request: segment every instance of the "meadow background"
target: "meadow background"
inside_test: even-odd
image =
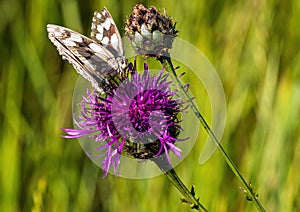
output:
[[[166,8],[168,13],[177,23],[180,38],[192,43],[204,53],[215,67],[223,84],[227,102],[227,121],[222,144],[247,180],[251,180],[253,185],[266,209],[270,211],[300,211],[300,140],[299,136],[300,100],[300,0],[251,0],[239,1],[235,0],[221,1],[217,0],[205,1],[127,1],[31,0],[0,0],[0,68],[0,211],[189,211],[193,211],[186,205],[182,205],[179,200],[180,194],[163,175],[154,178],[142,180],[131,180],[108,175],[104,180],[102,171],[87,157],[76,140],[68,140],[61,138],[61,127],[72,127],[72,94],[78,75],[66,61],[62,61],[55,48],[47,37],[46,24],[51,23],[62,25],[89,36],[92,15],[94,10],[101,10],[105,5],[111,13],[122,34],[125,20],[135,4],[140,3],[160,9]],[[246,200],[238,182],[218,152],[204,165],[198,165],[199,152],[207,137],[205,131],[201,129],[195,147],[184,161],[176,167],[176,171],[187,186],[196,185],[196,194],[210,211],[256,211],[254,205]],[[189,82],[200,109],[208,120],[210,116],[210,103],[203,89],[197,89],[198,84],[191,81],[188,72],[184,79]]]

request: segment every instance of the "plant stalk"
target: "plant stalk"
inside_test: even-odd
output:
[[[173,184],[180,192],[184,197],[185,198],[183,202],[190,204],[192,209],[195,209],[199,211],[203,211],[207,212],[208,211],[200,202],[198,198],[196,198],[194,194],[192,194],[191,190],[190,192],[184,184],[180,179],[173,168],[171,166],[167,160],[164,156],[160,156],[160,157],[152,159],[163,172],[169,179]]]
[[[219,151],[220,151],[226,162],[240,182],[252,201],[253,201],[258,210],[258,211],[265,212],[265,210],[262,204],[259,200],[253,189],[245,180],[241,174],[237,167],[228,155],[217,138],[204,118],[201,114],[192,100],[184,86],[183,86],[176,73],[170,57],[163,57],[159,59],[159,60],[167,71],[171,70],[172,73],[176,82],[179,86],[182,91],[190,104],[193,111],[208,134],[211,138],[216,144]]]

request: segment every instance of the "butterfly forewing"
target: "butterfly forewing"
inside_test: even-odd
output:
[[[103,93],[107,90],[109,85],[107,83],[106,75],[117,74],[119,65],[114,55],[110,51],[93,40],[82,35],[72,30],[56,25],[48,24],[47,29],[49,38],[54,44],[57,48],[63,59],[67,59],[74,67],[78,73],[91,82],[94,88]]]
[[[112,17],[106,8],[104,8],[101,12],[95,11],[94,14],[92,21],[91,32],[91,38],[112,51],[114,51],[121,56],[123,56],[123,50],[121,37],[116,25]]]
[[[122,40],[118,30],[109,12],[105,8],[100,12],[95,11],[92,23],[92,30],[91,35],[92,39],[86,37],[72,30],[60,26],[49,24],[47,25],[48,37],[54,44],[63,58],[67,60],[73,65],[77,72],[92,83],[93,87],[102,93],[110,90],[114,82],[116,76],[121,78],[123,72],[127,66],[127,61],[123,54]]]

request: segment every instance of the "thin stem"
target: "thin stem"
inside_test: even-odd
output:
[[[175,69],[173,65],[170,57],[164,57],[160,59],[160,61],[165,68],[166,69],[170,69],[173,74],[176,81],[190,104],[193,111],[206,131],[214,142],[216,143],[217,147],[225,159],[226,162],[243,186],[247,193],[254,202],[258,210],[264,212],[265,210],[262,204],[257,197],[255,193],[251,187],[245,180],[241,174],[237,167],[225,151],[218,139],[217,139],[215,135],[206,121],[199,111],[189,95],[177,76]]]
[[[197,209],[195,210],[201,211],[201,210],[206,212],[208,211],[200,202],[198,198],[196,198],[194,194],[190,191],[187,188],[184,184],[180,179],[165,157],[161,156],[160,157],[152,159],[163,172],[169,179],[173,184],[181,193],[184,196],[185,200],[184,202],[188,203],[191,205],[192,209]]]

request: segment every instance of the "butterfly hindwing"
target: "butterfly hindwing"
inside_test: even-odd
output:
[[[123,55],[123,50],[121,37],[116,25],[112,17],[106,8],[104,8],[101,12],[95,11],[94,14],[92,22],[91,33],[91,38],[107,48],[113,48],[113,50],[117,52],[119,55]]]

